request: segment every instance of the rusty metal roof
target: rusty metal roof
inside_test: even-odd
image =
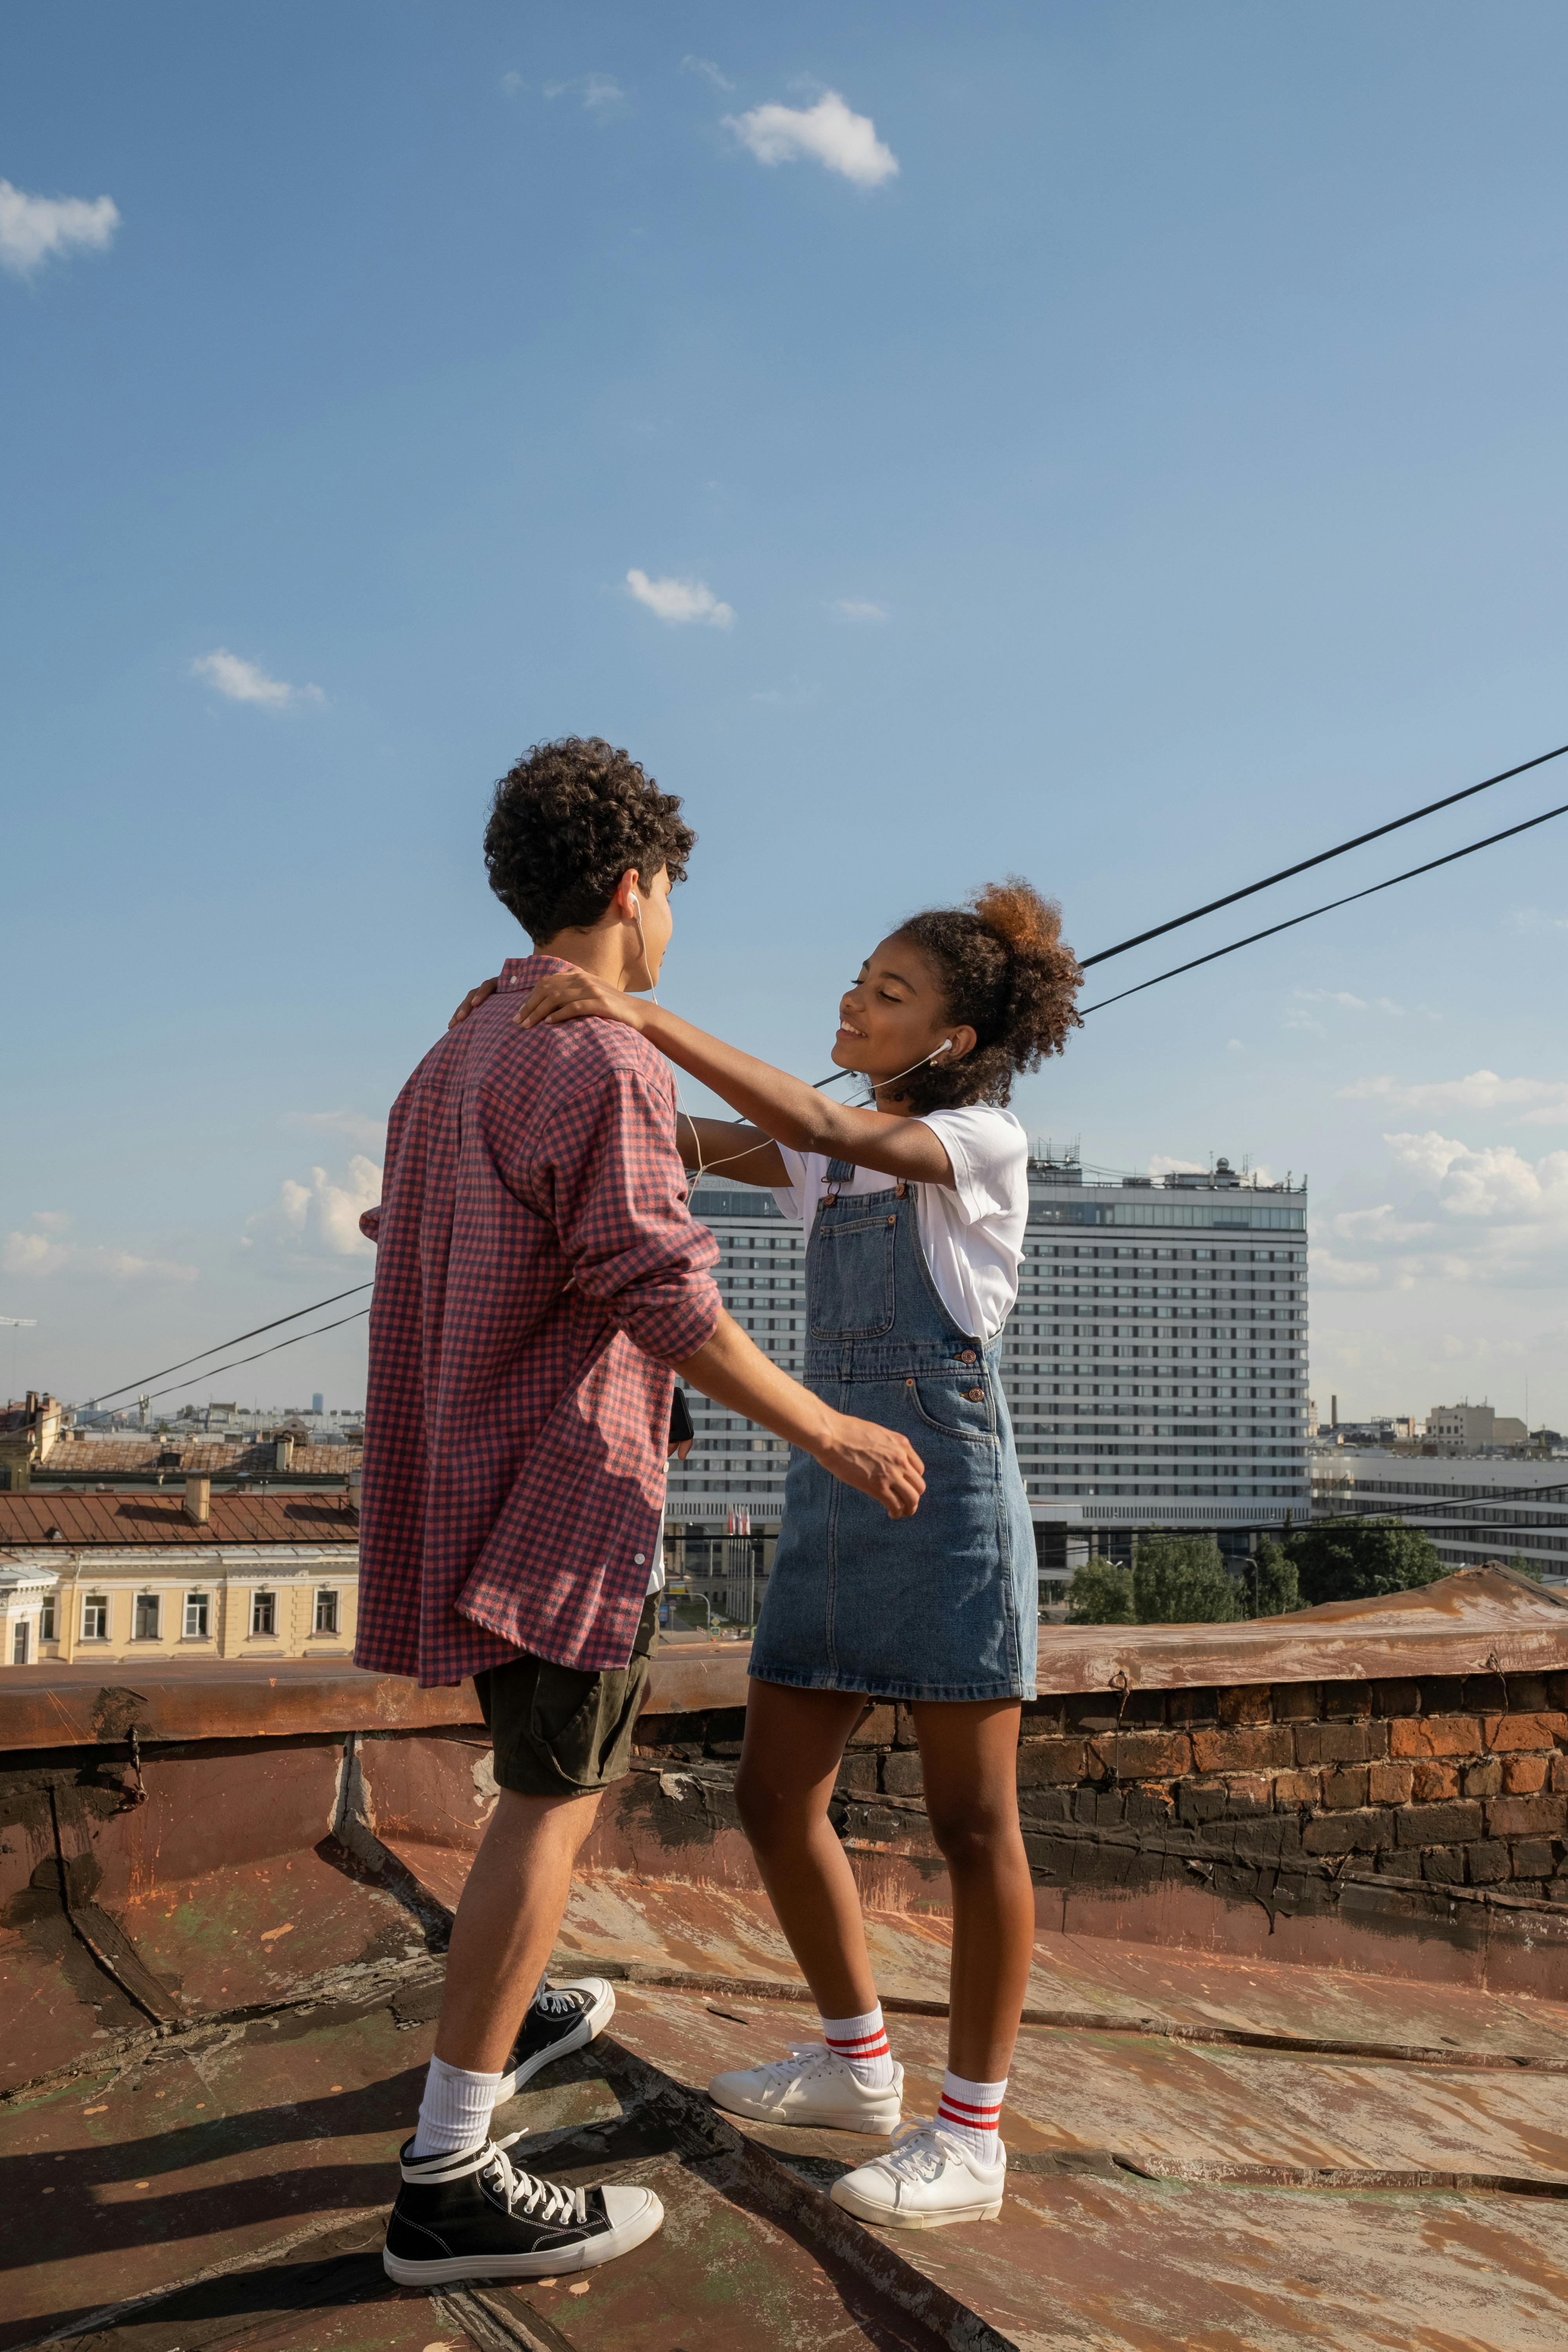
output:
[[[1348,1680],[1479,1671],[1494,1652],[1505,1671],[1560,1668],[1568,1646],[1568,1602],[1499,1564],[1456,1571],[1431,1587],[1375,1600],[1334,1603],[1286,1615],[1224,1624],[1040,1626],[1039,1686],[1060,1692],[1110,1688],[1123,1674],[1132,1687],[1153,1688],[1294,1681]]]
[[[584,2278],[422,2293],[392,2288],[378,2265],[396,2146],[412,2120],[434,2034],[448,1917],[495,1796],[468,1687],[444,1693],[337,1668],[206,1668],[121,1691],[43,1666],[0,1676],[0,2140],[7,2192],[0,2352],[65,2341],[102,2352],[1562,2352],[1568,2328],[1568,1921],[1548,1919],[1511,1980],[1483,1937],[1434,1951],[1349,1924],[1257,1922],[1227,1947],[1066,1932],[1045,1903],[1005,2119],[1011,2178],[999,2223],[879,2236],[828,2202],[826,2190],[873,2142],[735,2123],[702,2095],[713,2071],[781,2053],[813,2015],[740,1832],[728,1788],[743,1655],[732,1644],[655,1656],[644,1752],[602,1810],[575,1885],[552,1969],[614,1979],[618,2011],[600,2042],[544,2073],[498,2120],[524,2163],[568,2180],[646,2179],[666,2202],[668,2228],[636,2254]],[[927,1844],[900,1854],[863,1840],[853,1845],[875,1968],[912,2110],[930,2112],[942,2079],[951,1927],[943,1876]],[[1512,1594],[1461,1593],[1472,1658],[1484,1658]],[[126,1732],[140,1725],[141,1802]]]
[[[148,1671],[119,1667],[134,1684],[105,1685],[103,1664],[50,1662],[0,1673],[0,1750],[14,1756],[36,1750],[96,1746],[134,1721],[142,1740],[173,1743],[210,1737],[285,1738],[386,1728],[409,1729],[483,1723],[472,1684],[422,1689],[409,1678],[363,1671],[340,1659],[267,1662],[152,1661]],[[647,1687],[646,1710],[653,1717],[744,1706],[746,1648],[715,1643],[656,1650]]]
[[[0,1494],[0,1551],[45,1547],[67,1549],[99,1546],[358,1543],[358,1511],[336,1496],[307,1493],[213,1494],[208,1519],[198,1523],[186,1516],[181,1496],[147,1493],[97,1495],[58,1492]]]

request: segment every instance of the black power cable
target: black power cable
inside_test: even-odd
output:
[[[348,1323],[367,1316],[370,1311],[369,1307],[354,1312],[348,1317],[304,1334],[299,1334],[265,1350],[257,1351],[244,1359],[234,1360],[207,1372],[198,1373],[186,1381],[172,1383],[170,1387],[150,1393],[149,1402],[158,1396],[174,1392],[180,1389],[198,1384],[203,1381],[218,1377],[228,1370],[281,1350],[295,1344],[317,1338],[334,1328],[342,1328]],[[299,1312],[307,1313],[314,1310],[309,1308]],[[277,1328],[269,1325],[261,1328]],[[339,1296],[353,1295],[346,1293]],[[363,1288],[371,1286],[359,1286]]]
[[[147,1380],[164,1377],[167,1373],[184,1369],[194,1361],[202,1361],[205,1357],[221,1352],[229,1346],[242,1343],[250,1337],[258,1336],[334,1303],[348,1296],[355,1295],[372,1286],[369,1282],[350,1288],[284,1317],[277,1318],[266,1325],[255,1328],[244,1334],[236,1335],[228,1340],[195,1355],[191,1359],[181,1360],[174,1366],[162,1368],[159,1373],[144,1376],[142,1381],[124,1384],[106,1391],[97,1391],[89,1402],[95,1406],[106,1398],[132,1391],[140,1391],[144,1386]],[[226,1367],[218,1367],[210,1377],[214,1377]],[[187,1382],[180,1385],[192,1385],[195,1382]],[[299,1335],[305,1338],[312,1335]]]
[[[1489,778],[1257,882],[1225,896],[1079,961],[1084,970],[1258,892],[1482,792],[1567,753],[1568,744]]]
[[[1119,1002],[1135,993],[1343,906],[1373,895],[1478,852],[1568,813],[1568,803],[1394,877],[1266,929],[1161,973],[1081,1010],[1084,1015]]]
[[[1106,950],[1080,961],[1079,969],[1085,970],[1274,885],[1410,824],[1568,753],[1567,744],[1495,775],[1270,876]],[[1085,1013],[1099,1010],[1154,985],[1312,919],[1463,857],[1568,812],[1568,804],[1417,867],[1252,935],[1159,975],[1117,995],[1082,1009]],[[353,1287],[205,1350],[144,1379],[159,1378],[244,1341],[372,1286],[370,1283]],[[188,1382],[174,1384],[181,1387],[197,1384],[200,1379],[217,1377],[240,1363],[254,1361],[276,1349],[258,1351],[255,1356],[237,1360],[237,1365],[217,1367]],[[140,1392],[144,1382],[136,1381],[94,1394],[94,1405],[121,1393]],[[813,1084],[819,1088],[856,1073],[851,1072],[836,1072]],[[358,1315],[341,1319],[344,1322],[359,1318]],[[318,1336],[313,1333],[297,1336],[303,1339]],[[290,1341],[279,1344],[279,1348],[295,1343]],[[342,1328],[339,1323],[322,1328]],[[171,1393],[171,1389],[153,1393]]]

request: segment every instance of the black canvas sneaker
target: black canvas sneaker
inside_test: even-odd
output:
[[[542,1990],[531,2004],[504,2070],[495,2096],[498,2106],[511,2098],[546,2064],[586,2045],[605,2029],[614,2013],[616,2003],[613,1987],[605,1979],[590,1978]]]
[[[383,2257],[385,2273],[398,2284],[411,2286],[563,2275],[599,2266],[637,2247],[658,2231],[665,2218],[661,2202],[650,2189],[622,2183],[574,2190],[515,2169],[505,2151],[521,2134],[468,2150],[411,2160],[412,2138],[400,2152],[402,2185],[391,2216]]]

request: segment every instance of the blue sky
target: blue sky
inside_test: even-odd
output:
[[[84,1396],[364,1276],[354,1228],[389,1101],[463,988],[519,946],[478,858],[488,787],[526,743],[567,730],[606,733],[683,795],[701,839],[662,994],[807,1076],[821,1071],[838,987],[898,914],[1015,868],[1058,895],[1082,952],[1568,737],[1563,643],[1568,604],[1568,176],[1557,120],[1568,20],[1549,6],[1146,5],[689,6],[49,5],[9,9],[0,47],[0,467],[7,1145],[0,1184],[0,1308],[38,1328],[0,1339],[0,1377]],[[1467,1392],[1563,1425],[1568,1412],[1568,1095],[1561,1014],[1568,823],[1101,1013],[1016,1102],[1031,1129],[1124,1169],[1229,1156],[1313,1180],[1315,1394],[1347,1410],[1415,1409]],[[1256,902],[1280,918],[1568,798],[1568,760]],[[268,1402],[361,1395],[362,1326],[216,1384]],[[1192,953],[1253,927],[1252,907],[1184,933]],[[1179,959],[1152,947],[1106,969],[1123,985]]]

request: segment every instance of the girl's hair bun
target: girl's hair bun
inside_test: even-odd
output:
[[[930,960],[941,980],[946,1019],[973,1026],[978,1044],[962,1061],[932,1064],[914,1074],[900,1097],[916,1114],[975,1102],[1006,1104],[1015,1077],[1063,1051],[1068,1034],[1080,1023],[1074,1001],[1082,979],[1075,956],[1061,940],[1061,910],[1020,877],[1013,876],[973,892],[965,907],[925,910],[900,926],[900,935],[910,939]]]
[[[1044,898],[1023,877],[1008,876],[1002,883],[986,885],[971,895],[970,905],[982,924],[1007,942],[1016,954],[1041,957],[1056,947],[1061,932],[1061,908]]]

